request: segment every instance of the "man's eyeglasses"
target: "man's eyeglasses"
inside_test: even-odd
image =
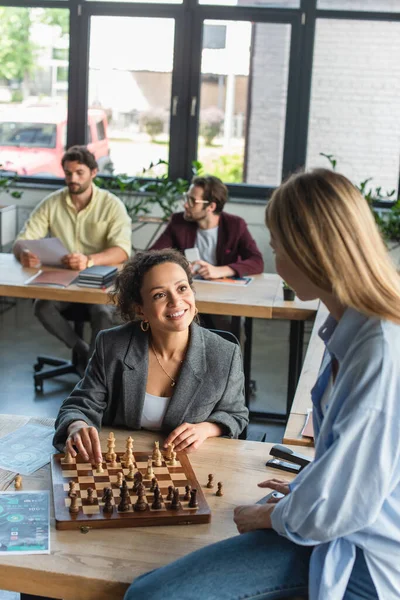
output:
[[[203,200],[197,200],[192,196],[191,196],[187,193],[186,192],[183,196],[183,202],[188,204],[189,207],[192,208],[198,203],[205,204],[209,204],[209,201]]]

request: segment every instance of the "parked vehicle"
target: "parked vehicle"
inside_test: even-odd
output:
[[[40,106],[42,107],[16,108],[0,113],[0,168],[21,175],[52,176],[64,177],[61,165],[61,159],[66,147],[67,120],[65,112],[56,109]],[[107,120],[106,113],[102,110],[89,108],[88,115],[87,146],[96,157],[100,173],[112,173],[113,168],[107,134]]]

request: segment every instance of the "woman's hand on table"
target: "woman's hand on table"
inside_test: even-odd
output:
[[[234,510],[234,521],[240,534],[259,529],[272,529],[271,518],[271,514],[274,508],[274,506],[270,503],[262,505],[247,505],[237,506]]]
[[[173,430],[165,440],[164,447],[166,448],[169,443],[173,443],[175,452],[184,450],[188,453],[192,452],[198,449],[203,442],[209,437],[216,437],[222,434],[221,428],[216,424],[208,422],[202,422],[197,424],[185,423],[182,424]]]
[[[78,420],[72,422],[68,427],[68,437],[66,443],[66,449],[74,458],[79,453],[84,460],[96,464],[103,462],[103,458],[102,454],[100,441],[98,432],[96,428],[88,425],[85,421]]]
[[[259,483],[257,487],[265,488],[269,488],[274,490],[286,496],[290,493],[289,482],[290,481],[277,479],[273,478]],[[277,498],[271,497],[267,504],[271,504],[279,502],[283,498]]]

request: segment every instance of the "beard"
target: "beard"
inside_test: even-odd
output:
[[[88,189],[91,184],[91,181],[81,185],[79,184],[67,184],[69,191],[70,195],[78,195],[83,193]]]

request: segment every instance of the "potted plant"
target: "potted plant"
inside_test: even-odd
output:
[[[294,301],[295,297],[295,292],[284,280],[282,283],[283,291],[283,295],[284,301]]]

